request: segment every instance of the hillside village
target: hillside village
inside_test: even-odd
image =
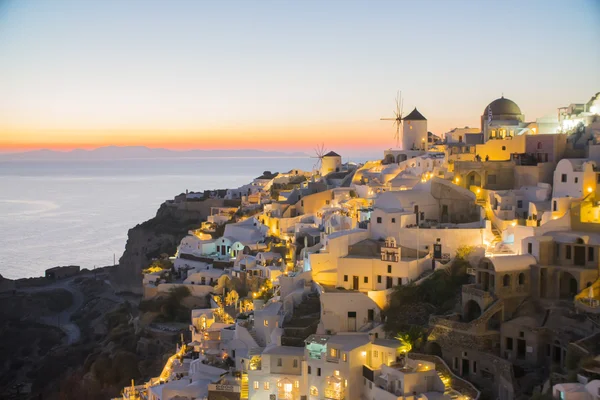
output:
[[[164,208],[197,211],[203,218],[180,242],[175,254],[159,255],[142,273],[144,303],[177,293],[204,305],[178,319],[188,325],[159,376],[124,388],[122,399],[169,400],[173,399],[332,400],[500,399],[510,400],[534,398],[597,399],[600,394],[600,101],[599,92],[588,101],[560,108],[554,118],[538,118],[529,123],[516,103],[502,96],[483,107],[480,128],[456,128],[438,137],[427,130],[427,118],[416,109],[403,117],[398,147],[382,151],[381,158],[361,164],[347,163],[335,151],[321,153],[315,171],[265,172],[247,185],[222,191],[186,192],[166,202]]]

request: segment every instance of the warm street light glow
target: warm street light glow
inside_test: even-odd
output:
[[[477,195],[478,194],[481,192],[480,188],[477,188],[476,191]]]
[[[587,189],[588,193],[592,193],[593,190],[591,186],[590,185]]]
[[[460,182],[460,178],[458,177],[455,178],[455,183],[459,184],[458,183]]]

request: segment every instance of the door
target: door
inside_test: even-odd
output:
[[[348,312],[348,331],[351,332],[355,332],[357,328],[356,325],[356,312]]]
[[[470,364],[468,359],[462,359],[462,364],[461,375],[464,377],[468,376],[470,373]]]
[[[374,320],[374,309],[368,309],[368,320],[369,322]]]
[[[517,339],[517,358],[522,360],[525,359],[526,353],[526,341],[522,339]]]
[[[583,246],[574,246],[574,264],[580,266],[585,266],[585,261],[586,263],[585,256],[585,247]]]
[[[359,277],[357,276],[353,276],[353,288],[354,290],[358,290],[359,288]]]
[[[393,286],[393,278],[389,276],[387,277],[386,278],[386,289],[391,289]]]

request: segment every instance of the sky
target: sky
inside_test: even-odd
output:
[[[307,150],[323,143],[327,149],[357,153],[395,146],[393,125],[379,118],[392,116],[397,89],[402,91],[405,115],[415,107],[427,117],[429,130],[439,135],[457,126],[479,127],[479,118],[488,103],[502,95],[518,103],[527,120],[555,113],[557,107],[587,100],[600,89],[600,0],[530,0],[316,1],[207,1],[133,1],[0,0],[0,152],[47,148],[63,150],[114,145],[141,145],[178,149],[247,148]]]

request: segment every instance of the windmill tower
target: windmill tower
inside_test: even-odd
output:
[[[393,111],[394,117],[384,117],[379,119],[381,120],[388,121],[392,121],[395,128],[395,132],[394,137],[396,140],[396,147],[400,147],[400,143],[403,136],[403,123],[402,125],[403,117],[402,115],[403,111],[403,101],[402,96],[400,91],[398,91],[395,101],[395,110]]]

